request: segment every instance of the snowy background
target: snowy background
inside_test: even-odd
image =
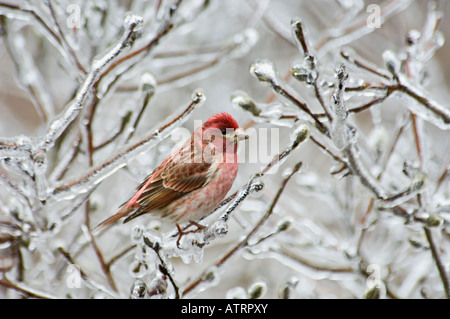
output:
[[[53,1],[0,1],[0,297],[5,298],[261,298],[450,298],[450,272],[450,94],[450,45],[444,41],[450,33],[450,6],[447,1],[388,0],[384,1],[341,0],[300,1],[236,0],[181,0]],[[208,226],[203,231],[183,237],[180,248],[176,248],[176,226],[147,216],[94,233],[90,230],[129,198],[139,183],[172,151],[183,127],[191,132],[197,122],[223,111],[231,113],[251,136],[240,148],[241,165],[228,202],[200,223]],[[230,216],[225,224],[220,217]]]

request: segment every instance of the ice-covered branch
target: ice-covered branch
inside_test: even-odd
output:
[[[250,65],[250,73],[261,82],[265,82],[269,84],[276,93],[282,96],[290,101],[295,105],[299,107],[302,111],[306,113],[312,118],[314,122],[316,127],[323,133],[327,135],[329,134],[328,129],[318,118],[310,109],[306,103],[302,102],[298,99],[290,92],[284,88],[279,79],[277,73],[275,69],[275,65],[270,60],[264,59],[259,59]]]
[[[65,107],[63,111],[50,125],[43,139],[38,148],[46,151],[53,146],[55,141],[72,121],[76,118],[80,111],[84,106],[87,99],[92,88],[98,79],[98,77],[124,49],[130,47],[133,43],[137,36],[137,29],[142,22],[142,18],[133,14],[131,14],[125,18],[124,23],[125,30],[120,40],[115,45],[99,58],[95,58],[91,66],[91,70],[87,74],[83,82],[78,89],[74,99]]]
[[[368,90],[375,89],[385,93],[382,97],[376,98],[362,106],[352,109],[351,112],[359,112],[369,108],[373,105],[383,102],[387,98],[396,92],[406,95],[418,103],[407,103],[406,106],[417,115],[442,129],[446,130],[450,129],[450,107],[441,104],[431,98],[429,94],[410,81],[407,76],[400,73],[398,69],[401,62],[398,59],[393,52],[386,51],[385,57],[388,70],[394,71],[394,74],[390,74],[384,70],[372,65],[356,55],[357,54],[347,49],[341,52],[341,56],[348,61],[365,70],[371,73],[381,77],[385,80],[389,80],[390,83],[381,83],[375,84],[365,83],[359,87],[348,88],[351,90]],[[418,104],[423,105],[421,109]],[[396,69],[391,68],[397,65]]]

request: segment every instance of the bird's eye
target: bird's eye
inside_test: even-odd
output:
[[[226,133],[226,129],[222,129],[221,132],[224,136]]]

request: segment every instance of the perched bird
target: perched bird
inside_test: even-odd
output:
[[[238,142],[248,138],[233,117],[226,113],[220,113],[213,116],[195,130],[189,139],[178,149],[169,155],[138,187],[134,196],[125,203],[117,213],[99,224],[96,229],[102,228],[124,217],[124,223],[147,213],[158,215],[163,218],[167,218],[176,223],[180,236],[177,243],[178,244],[182,234],[179,224],[189,222],[201,228],[195,221],[204,217],[214,210],[225,197],[232,186],[238,172],[237,147]]]

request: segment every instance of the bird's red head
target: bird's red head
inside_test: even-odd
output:
[[[230,114],[222,112],[224,113],[219,113],[211,117],[203,124],[203,128],[205,129],[210,128],[215,128],[221,131],[223,130],[230,129],[235,130],[240,127],[239,126],[235,119],[230,115]]]
[[[248,138],[248,136],[244,134],[243,130],[239,128],[239,126],[235,119],[229,113],[220,113],[211,117],[202,125],[201,129],[193,135],[202,134],[203,147],[206,152],[212,151],[214,149],[216,153],[218,150],[225,155],[229,153],[235,157],[237,149],[237,143],[242,140]]]

